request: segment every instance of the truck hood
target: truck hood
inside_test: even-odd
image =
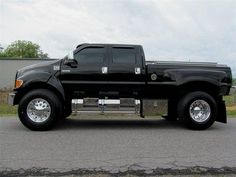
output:
[[[44,72],[52,73],[52,74],[56,72],[61,69],[60,68],[61,62],[63,60],[56,60],[48,61],[49,60],[45,61],[31,65],[27,66],[22,68],[17,71],[17,77],[19,77],[23,75],[28,72],[35,72],[39,71]]]

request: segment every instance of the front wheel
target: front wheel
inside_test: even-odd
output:
[[[184,96],[180,101],[178,105],[178,115],[181,120],[183,120],[186,125],[191,129],[199,130],[203,130],[208,128],[214,123],[216,118],[218,114],[217,109],[217,105],[215,99],[210,95],[204,92],[198,91],[194,92],[192,92]]]
[[[48,130],[52,128],[61,115],[62,107],[60,100],[54,93],[48,90],[44,89],[38,89],[30,92],[25,95],[21,100],[19,104],[18,110],[18,114],[21,122],[28,128],[32,130]]]

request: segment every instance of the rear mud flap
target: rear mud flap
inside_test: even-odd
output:
[[[226,110],[225,101],[222,100],[218,102],[218,116],[216,120],[217,122],[226,123],[227,123],[227,115]]]

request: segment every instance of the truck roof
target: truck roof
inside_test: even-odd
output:
[[[141,45],[127,44],[117,44],[103,43],[84,43],[77,45],[76,49],[82,46],[98,45],[108,45],[118,47],[143,47]]]

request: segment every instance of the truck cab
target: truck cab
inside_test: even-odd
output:
[[[72,93],[71,97],[75,97],[79,98],[95,96],[100,98],[103,97],[108,96],[112,98],[129,97],[139,97],[143,90],[145,83],[145,69],[144,56],[143,51],[141,46],[135,45],[115,45],[109,44],[105,45],[101,44],[86,44],[78,46],[74,52],[73,50],[73,55],[68,55],[64,61],[61,66],[61,72],[59,78],[63,86],[67,93]]]

